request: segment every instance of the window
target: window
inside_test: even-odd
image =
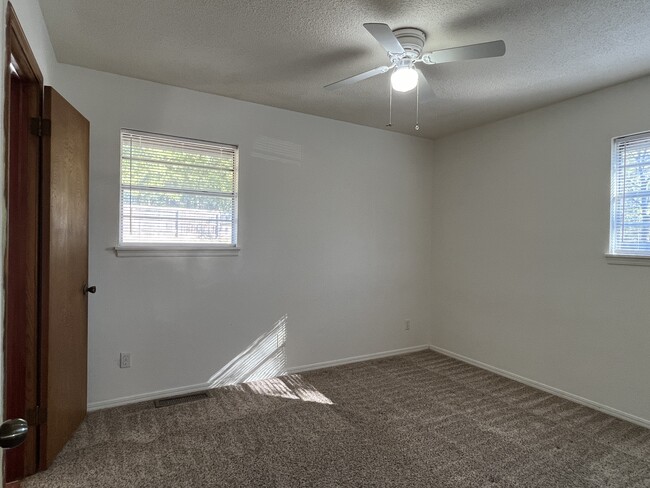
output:
[[[610,255],[615,256],[650,257],[650,132],[618,138],[613,141],[610,222]]]
[[[193,250],[235,250],[237,245],[238,150],[235,146],[128,130],[121,130],[120,245],[116,248],[120,256],[120,251],[165,250],[186,251]]]

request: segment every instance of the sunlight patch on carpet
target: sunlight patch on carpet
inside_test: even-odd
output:
[[[246,384],[253,392],[261,395],[277,397],[331,405],[334,403],[331,400],[321,393],[312,385],[304,380],[300,375],[295,374],[289,376],[269,379]]]

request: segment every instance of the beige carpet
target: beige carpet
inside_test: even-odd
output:
[[[50,469],[27,480],[25,487],[437,487],[650,487],[650,431],[435,353],[428,351],[210,391],[211,397],[197,402],[156,409],[151,402],[92,413]]]

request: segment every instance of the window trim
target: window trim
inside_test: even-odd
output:
[[[605,258],[608,264],[617,265],[640,266],[650,266],[650,256],[638,255],[627,255],[606,253]]]
[[[239,159],[240,145],[205,140],[201,139],[121,127],[119,133],[120,141],[124,131],[135,133],[186,140],[209,144],[220,145],[235,148],[234,166],[235,190],[236,203],[232,222],[235,228],[235,243],[230,245],[218,244],[184,243],[135,243],[121,242],[122,208],[122,201],[120,197],[118,213],[118,244],[113,249],[117,257],[187,257],[238,256],[241,249],[239,246],[240,238],[239,215]],[[122,168],[122,156],[120,143],[120,166],[119,185],[121,194]]]
[[[639,266],[650,266],[650,253],[646,254],[618,254],[612,252],[612,240],[616,229],[613,216],[613,201],[611,193],[610,196],[610,203],[609,214],[610,218],[608,251],[604,254],[607,264],[616,265]],[[611,140],[610,171],[610,189],[613,185],[613,182],[616,177],[618,167],[614,164],[616,160],[617,151],[616,149],[617,141],[644,135],[650,138],[650,131],[646,130],[610,138]]]
[[[190,244],[182,245],[177,244],[171,245],[161,244],[151,245],[126,244],[113,247],[117,257],[187,257],[196,256],[200,257],[223,256],[238,256],[241,248],[233,246],[201,245]]]

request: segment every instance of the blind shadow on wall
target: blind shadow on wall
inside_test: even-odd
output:
[[[288,315],[284,314],[274,325],[270,330],[259,337],[237,356],[211,377],[208,381],[210,388],[231,385],[276,377],[284,373],[286,368],[286,344]]]

